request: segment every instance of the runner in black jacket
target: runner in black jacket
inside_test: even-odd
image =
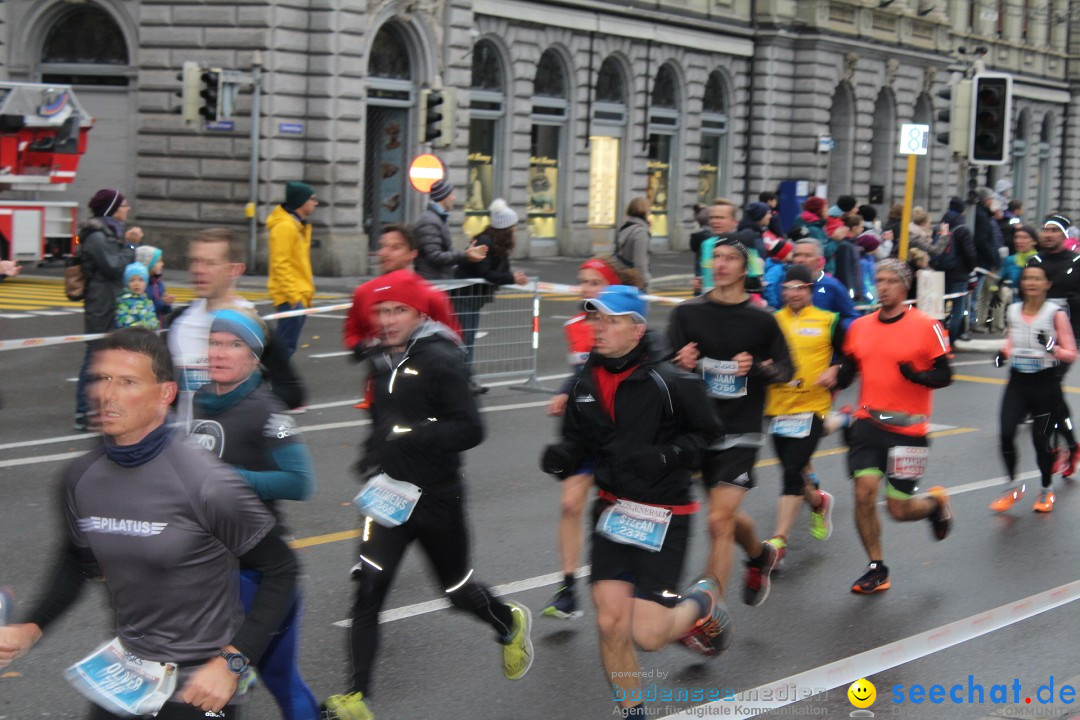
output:
[[[370,480],[356,500],[367,516],[353,578],[357,581],[351,632],[352,686],[348,693],[331,696],[325,703],[331,719],[370,718],[364,699],[369,695],[378,641],[378,616],[407,546],[419,540],[451,603],[491,625],[503,647],[504,676],[511,680],[521,679],[532,664],[531,617],[528,608],[516,602],[501,602],[472,577],[460,453],[479,445],[483,438],[483,428],[470,384],[463,351],[453,331],[427,318],[429,287],[411,270],[398,270],[382,276],[372,298],[383,351],[372,355],[372,426],[358,469]]]
[[[715,579],[703,578],[681,596],[676,592],[689,538],[690,517],[700,506],[690,498],[691,471],[699,465],[702,453],[721,430],[700,380],[658,359],[645,335],[646,303],[636,288],[613,284],[585,303],[586,311],[597,312],[595,347],[572,387],[564,418],[562,442],[546,447],[541,462],[544,471],[563,479],[577,471],[586,458],[594,459],[598,498],[593,508],[595,525],[591,545],[591,574],[603,662],[616,699],[627,717],[643,715],[635,644],[646,650],[658,650],[679,639],[712,655],[724,649],[730,634],[723,631],[730,623]]]

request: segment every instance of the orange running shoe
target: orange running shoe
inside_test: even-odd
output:
[[[1005,512],[1012,508],[1014,504],[1024,496],[1025,492],[1025,485],[1020,485],[1012,487],[992,502],[988,508],[993,512],[1000,513]]]
[[[1034,504],[1033,509],[1035,512],[1044,513],[1048,513],[1052,511],[1056,499],[1054,492],[1049,490],[1041,493]]]

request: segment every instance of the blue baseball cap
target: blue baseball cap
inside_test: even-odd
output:
[[[646,321],[648,306],[639,289],[635,287],[626,285],[612,285],[603,289],[596,298],[585,300],[583,304],[585,310],[601,312],[608,315],[633,315],[642,323]]]

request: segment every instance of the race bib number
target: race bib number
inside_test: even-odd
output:
[[[738,366],[737,361],[723,361],[703,357],[702,364],[703,377],[707,387],[708,393],[711,397],[725,399],[744,397],[747,393],[747,376],[737,376]]]
[[[924,476],[927,464],[929,451],[929,447],[897,446],[888,450],[887,463],[887,473],[889,477],[904,480],[918,480]]]
[[[385,472],[371,478],[353,501],[362,512],[384,527],[396,527],[406,522],[411,516],[422,493],[420,488],[409,483],[392,479]]]
[[[126,651],[118,639],[114,639],[65,671],[65,677],[76,690],[96,704],[114,714],[137,717],[157,714],[163,705],[174,692],[177,680],[177,664],[144,660]]]
[[[1018,372],[1025,373],[1033,373],[1038,372],[1052,366],[1052,360],[1042,350],[1014,350],[1011,356],[1012,367]]]
[[[810,412],[791,415],[783,415],[774,417],[770,426],[770,433],[776,436],[791,438],[807,438],[811,432],[814,414]]]
[[[651,552],[660,552],[672,517],[672,510],[620,499],[601,513],[597,527],[598,532],[614,542],[635,546]]]

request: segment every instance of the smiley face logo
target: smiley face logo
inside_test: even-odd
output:
[[[848,698],[852,705],[857,708],[868,708],[873,704],[876,698],[876,688],[872,683],[865,679],[859,679],[850,686],[848,690]]]

